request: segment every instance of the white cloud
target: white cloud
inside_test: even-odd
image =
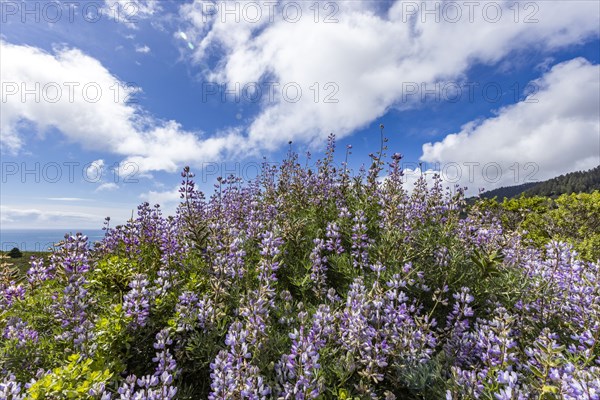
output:
[[[150,191],[142,194],[138,197],[143,200],[153,204],[179,203],[180,199],[179,186],[173,188],[175,189],[164,191]]]
[[[502,186],[513,185],[535,180],[543,180],[572,171],[590,169],[600,164],[600,122],[599,118],[600,102],[600,66],[591,64],[584,59],[578,58],[556,65],[534,83],[539,92],[516,104],[500,109],[495,117],[480,121],[473,121],[463,126],[460,132],[448,135],[440,142],[424,144],[421,160],[430,163],[440,163],[445,171],[458,179],[458,168],[462,176],[459,181],[474,190],[480,187],[491,189]],[[458,163],[450,167],[443,166]]]
[[[146,45],[142,46],[136,46],[135,51],[139,53],[146,54],[150,53],[151,49]]]
[[[293,23],[282,19],[283,1],[275,8],[274,21],[269,23],[269,10],[263,7],[260,22],[251,22],[253,15],[243,2],[217,2],[219,11],[237,6],[240,10],[237,16],[223,13],[208,16],[202,12],[211,9],[210,2],[198,1],[180,6],[180,15],[190,23],[185,35],[196,45],[192,59],[204,69],[215,54],[220,60],[208,69],[207,78],[215,82],[244,85],[267,80],[285,84],[297,84],[303,91],[298,102],[292,103],[279,97],[273,101],[262,95],[262,110],[248,128],[249,140],[251,147],[276,148],[290,139],[300,139],[307,142],[325,137],[331,131],[342,137],[384,115],[391,108],[404,108],[412,106],[412,100],[402,100],[407,83],[429,84],[441,81],[462,81],[471,66],[478,63],[494,65],[516,50],[532,48],[550,50],[577,43],[598,34],[598,3],[586,1],[570,2],[531,2],[539,10],[523,9],[522,3],[517,23],[513,10],[515,2],[510,1],[493,2],[502,7],[502,18],[496,23],[489,22],[494,10],[486,10],[486,21],[481,3],[473,12],[473,22],[469,21],[469,11],[463,4],[461,20],[455,23],[449,22],[452,16],[444,14],[439,23],[421,7],[426,3],[398,1],[382,13],[380,2],[338,2],[337,23],[322,23],[323,18],[333,10],[326,8],[326,2],[321,3],[320,22],[314,23],[314,2],[291,2],[303,7],[300,21]],[[418,14],[407,17],[407,3],[419,7]],[[324,103],[325,96],[333,93],[339,89],[333,96],[337,103]],[[538,23],[523,23],[534,12]],[[315,81],[321,90],[315,100]]]
[[[140,21],[147,19],[155,15],[162,10],[158,0],[105,0],[104,12],[105,12],[113,19],[124,24],[131,29],[137,29]]]
[[[47,198],[47,200],[54,201],[64,201],[71,202],[84,201],[88,201],[89,199],[74,197],[49,197],[51,198]]]
[[[0,220],[4,228],[10,228],[11,226],[24,227],[51,227],[58,223],[64,226],[72,225],[73,226],[89,226],[95,223],[97,227],[101,225],[101,218],[91,213],[74,211],[44,209],[36,208],[26,208],[10,207],[2,205],[0,208]]]
[[[112,182],[105,182],[107,183],[103,183],[96,188],[95,191],[96,192],[107,191],[113,191],[119,188],[119,187],[116,183]]]
[[[111,225],[123,224],[130,218],[132,210],[128,204],[108,203],[101,205],[79,205],[70,203],[66,204],[54,204],[45,203],[41,204],[31,204],[24,206],[13,204],[0,204],[0,223],[3,229],[43,229],[48,228],[61,229],[65,228],[72,229],[101,229],[105,216],[111,216]]]
[[[495,64],[516,50],[534,47],[550,49],[581,42],[598,32],[597,20],[598,2],[539,2],[538,23],[531,24],[515,23],[510,8],[514,2],[500,2],[507,17],[496,23],[485,22],[478,13],[473,24],[464,18],[458,23],[443,22],[419,23],[420,13],[403,22],[404,2],[398,1],[382,13],[380,2],[338,2],[337,23],[315,23],[311,2],[293,2],[303,7],[303,17],[296,24],[281,19],[282,3],[276,7],[274,22],[268,22],[268,14],[265,9],[260,23],[250,23],[244,17],[239,24],[231,18],[224,24],[215,17],[204,18],[197,2],[180,6],[181,16],[190,23],[185,37],[195,44],[194,61],[204,65],[214,56],[221,57],[216,66],[208,70],[208,77],[215,82],[243,84],[276,80],[282,86],[288,83],[297,84],[303,91],[298,103],[287,102],[279,96],[271,102],[263,90],[261,111],[245,130],[240,127],[229,128],[211,135],[187,131],[176,121],[159,121],[151,117],[140,107],[126,102],[126,98],[135,93],[98,61],[77,49],[57,48],[51,54],[35,47],[0,42],[2,56],[0,63],[5,100],[0,118],[0,141],[5,151],[17,152],[24,147],[23,124],[33,125],[40,133],[53,126],[70,141],[96,151],[104,151],[123,156],[122,164],[134,163],[141,176],[157,170],[175,171],[185,164],[201,166],[203,162],[276,148],[291,139],[317,143],[332,131],[342,137],[373,121],[390,109],[411,106],[401,98],[407,82],[425,83],[465,79],[464,73],[475,63]],[[161,9],[156,1],[106,0],[108,6],[124,7],[124,3],[133,2],[139,10],[137,16],[148,19]],[[22,88],[32,89],[37,83],[41,89],[41,102],[33,101],[32,94],[21,102]],[[337,103],[324,103],[325,97],[337,89]],[[320,20],[327,14],[326,3],[321,3]],[[77,85],[73,89],[73,99],[69,99],[71,81]],[[315,103],[315,81],[320,89]],[[56,102],[56,87],[62,91]]]
[[[184,164],[194,164],[217,159],[229,149],[242,151],[244,140],[236,130],[231,130],[203,139],[199,133],[186,131],[175,121],[158,121],[149,116],[141,109],[125,101],[127,97],[137,92],[113,75],[97,60],[76,49],[56,49],[52,55],[34,47],[17,45],[0,41],[1,58],[0,66],[4,97],[0,117],[0,141],[6,151],[18,152],[24,144],[21,131],[24,124],[34,125],[40,133],[51,127],[58,129],[68,140],[95,151],[105,151],[124,156],[126,162],[134,162],[140,173],[159,170],[175,171]],[[22,89],[36,89],[38,100],[32,95],[23,96]],[[94,176],[91,170],[88,176]]]
[[[439,168],[435,169],[433,168],[429,168],[425,165],[411,162],[412,163],[401,163],[402,177],[401,176],[402,187],[409,195],[413,193],[416,184],[420,177],[424,177],[428,188],[432,187],[434,183],[434,178],[436,175],[441,176]],[[385,183],[390,176],[386,174],[381,176],[378,178],[378,182]],[[443,180],[444,187],[448,186]]]
[[[161,208],[165,214],[173,215],[175,211],[177,206],[181,200],[179,190],[179,185],[173,189],[165,191],[149,191],[140,195],[139,198],[144,201],[146,201],[152,205],[159,204]]]
[[[85,173],[85,177],[86,181],[91,182],[99,182],[104,174],[104,169],[105,163],[103,159],[99,159],[90,163],[87,167]]]

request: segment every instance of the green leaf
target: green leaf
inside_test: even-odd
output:
[[[545,394],[547,393],[556,394],[558,393],[558,388],[554,386],[548,385],[544,385],[542,388],[542,393]]]

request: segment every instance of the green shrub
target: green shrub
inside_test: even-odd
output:
[[[90,399],[95,398],[104,391],[105,385],[113,375],[108,369],[104,369],[101,362],[90,359],[84,359],[78,354],[72,354],[68,359],[68,364],[54,369],[33,384],[27,391],[28,398],[35,399],[59,400],[76,399]]]
[[[16,247],[15,247],[9,251],[8,254],[11,258],[21,258],[23,255],[21,251]]]

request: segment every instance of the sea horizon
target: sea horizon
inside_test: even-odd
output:
[[[49,251],[54,245],[62,240],[66,234],[74,234],[79,232],[87,236],[90,243],[100,241],[104,236],[105,232],[101,229],[72,229],[40,228],[36,229],[30,228],[2,228],[0,231],[0,251],[6,252],[15,247],[22,251],[28,251],[45,252]]]

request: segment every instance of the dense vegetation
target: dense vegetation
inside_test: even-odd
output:
[[[479,202],[478,207],[486,210],[495,215],[502,223],[503,229],[511,231],[520,231],[524,240],[536,247],[541,248],[551,240],[556,240],[568,243],[577,251],[581,259],[588,261],[596,261],[600,259],[600,190],[592,193],[565,194],[555,199],[541,196],[524,197],[509,199],[499,202],[495,199],[485,199]]]
[[[207,200],[196,188],[189,168],[182,171],[181,202],[175,217],[164,217],[159,206],[140,205],[137,216],[124,226],[106,227],[106,239],[92,250],[82,234],[70,235],[47,261],[34,258],[25,277],[3,276],[0,293],[0,397],[11,399],[297,399],[318,398],[359,399],[597,399],[600,394],[600,265],[593,248],[583,244],[597,226],[599,194],[561,198],[547,203],[540,198],[501,203],[483,200],[467,208],[461,187],[443,188],[438,178],[429,189],[422,178],[409,193],[404,187],[399,155],[394,153],[386,166],[383,146],[369,167],[352,176],[343,162],[341,170],[333,167],[334,139],[330,138],[326,156],[312,168],[302,167],[297,154],[291,153],[279,168],[266,163],[259,178],[246,184],[233,176],[218,180],[215,191]]]
[[[11,258],[7,251],[5,254],[0,253],[0,257],[3,257],[6,271],[3,273],[2,277],[9,276],[6,274],[12,274],[15,276],[19,276],[24,277],[29,268],[32,257],[38,258],[42,258],[44,260],[49,260],[51,253],[47,252],[31,251],[22,251],[22,257],[18,258]]]
[[[600,189],[600,165],[587,171],[579,171],[560,176],[541,182],[529,182],[515,186],[504,187],[482,193],[480,197],[489,198],[497,197],[498,199],[511,198],[522,195],[527,197],[536,196],[558,197],[563,194],[582,193],[591,193]]]
[[[20,258],[24,255],[23,254],[17,247],[14,247],[7,253],[9,257],[13,258]]]
[[[477,197],[470,198],[474,201],[479,197],[484,198],[491,199],[496,198],[501,199],[518,197],[523,194],[529,189],[534,187],[540,183],[537,182],[529,182],[518,185],[502,187],[482,193]]]

